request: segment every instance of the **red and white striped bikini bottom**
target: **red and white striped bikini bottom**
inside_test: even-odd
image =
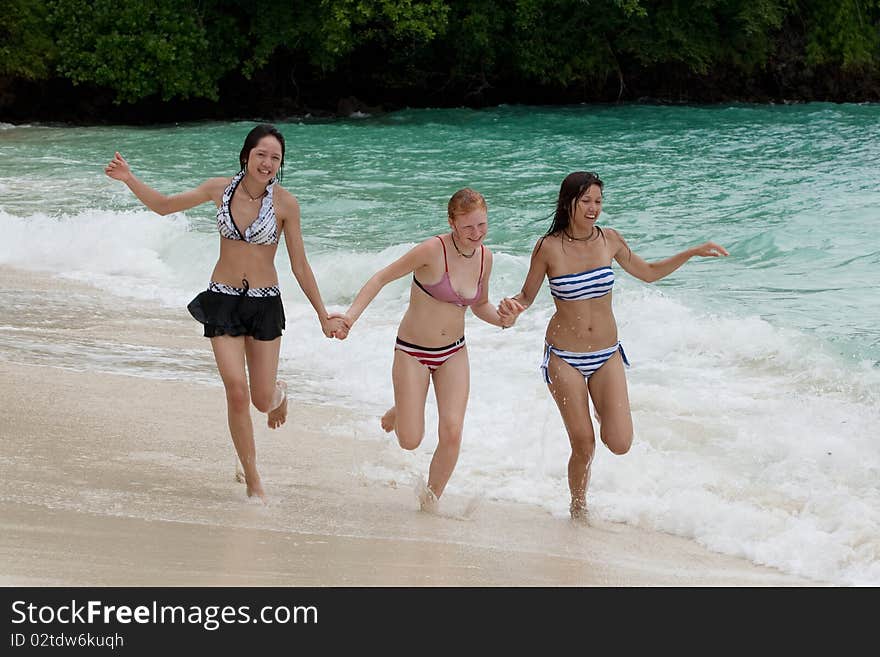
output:
[[[442,364],[465,346],[465,338],[463,336],[451,344],[440,348],[424,347],[409,343],[402,340],[398,337],[395,344],[395,350],[399,350],[404,352],[415,358],[432,372],[442,365]]]

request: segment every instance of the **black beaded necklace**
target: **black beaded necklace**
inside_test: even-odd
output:
[[[252,195],[246,185],[244,178],[241,179],[241,185],[247,195],[252,202],[256,202],[263,198],[267,194],[268,188],[263,191],[259,196],[255,197]]]
[[[454,247],[458,254],[465,258],[471,258],[475,255],[476,249],[475,247],[471,254],[465,254],[460,250],[455,241],[454,233],[449,233]]]
[[[569,242],[574,241],[590,241],[593,237],[595,227],[588,236],[584,237],[574,237],[569,233],[567,229],[562,230],[564,235],[565,235]]]

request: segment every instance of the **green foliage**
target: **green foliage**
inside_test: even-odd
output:
[[[454,0],[107,0],[5,0],[0,17],[0,76],[9,79],[47,79],[54,76],[111,90],[118,102],[135,102],[152,96],[166,100],[202,97],[217,100],[221,81],[235,71],[249,79],[262,72],[310,80],[350,78],[367,87],[420,89],[449,86],[474,94],[494,85],[583,90],[612,76],[623,82],[629,74],[670,68],[696,76],[737,73],[744,79],[758,71],[779,67],[792,72],[821,66],[826,73],[858,71],[880,73],[880,0]]]
[[[643,11],[638,0],[497,0],[467,0],[454,3],[445,40],[436,50],[453,55],[449,72],[453,79],[482,81],[485,87],[493,77],[509,81],[564,87],[600,78],[617,67],[609,39],[615,28],[631,15],[638,15]]]
[[[117,101],[132,102],[157,94],[163,99],[198,97],[217,99],[217,79],[237,62],[222,43],[212,44],[197,3],[193,1],[165,0],[128,0],[124,3],[113,0],[54,0],[48,3],[51,23],[54,30],[59,55],[57,71],[75,83],[91,83],[115,90]]]
[[[617,67],[610,45],[610,39],[615,27],[623,23],[624,14],[618,2],[581,2],[569,0],[517,0],[515,9],[513,27],[516,46],[514,53],[517,69],[528,79],[555,86],[563,87],[603,77]],[[637,6],[638,2],[630,2],[629,5]]]
[[[281,50],[302,55],[311,65],[324,72],[333,71],[340,62],[360,48],[375,47],[398,50],[429,42],[445,30],[449,8],[444,0],[375,0],[294,0],[284,3],[255,2],[249,33],[252,54],[245,60],[243,71],[246,76],[265,65],[276,51]]]
[[[454,80],[468,81],[472,79],[483,83],[487,76],[506,72],[505,65],[511,47],[510,34],[510,18],[506,7],[509,3],[486,0],[471,0],[455,3],[445,38],[436,50],[447,64],[449,76]]]
[[[46,12],[44,3],[29,0],[4,0],[4,6],[0,16],[0,76],[16,77],[33,80],[48,78],[55,54],[55,48],[46,23]]]
[[[806,49],[807,63],[813,65],[839,65],[845,70],[871,69],[876,70],[880,67],[880,0],[838,0],[834,2],[819,0],[809,0],[802,3],[801,13],[807,26],[807,42]]]
[[[706,74],[719,64],[731,65],[745,72],[764,63],[773,46],[775,33],[782,23],[788,0],[643,0],[643,13],[631,22],[619,41],[621,49],[643,65],[682,64],[693,73]]]

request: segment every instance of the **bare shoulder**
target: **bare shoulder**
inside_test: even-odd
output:
[[[483,245],[482,248],[483,250],[482,261],[481,265],[483,270],[483,276],[485,277],[489,275],[489,272],[491,272],[493,267],[493,254],[490,248]]]
[[[601,230],[607,242],[609,247],[613,253],[617,252],[619,249],[627,246],[626,242],[622,235],[615,229],[611,227],[601,227]]]
[[[226,188],[230,183],[232,179],[231,177],[214,177],[208,179],[199,186],[218,206]]]
[[[438,236],[432,236],[425,239],[410,249],[402,258],[406,259],[414,268],[427,267],[435,268],[442,267],[443,257],[441,252],[443,246]]]
[[[206,180],[203,184],[205,187],[211,190],[218,190],[222,193],[231,182],[233,178],[229,177],[213,177]]]
[[[623,243],[624,239],[616,229],[606,226],[601,227],[602,232],[608,240],[612,241],[616,241],[618,243]]]
[[[275,208],[276,216],[285,220],[290,219],[298,222],[300,216],[300,207],[297,199],[291,192],[277,184],[276,184],[273,190],[273,200]]]
[[[540,237],[536,242],[533,252],[534,257],[546,260],[553,255],[560,251],[562,244],[561,236],[557,234],[551,234]]]
[[[413,248],[430,253],[436,252],[440,252],[443,247],[442,237],[438,236],[432,236],[425,239]]]

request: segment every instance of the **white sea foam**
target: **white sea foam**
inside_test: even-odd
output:
[[[700,313],[672,294],[621,276],[614,297],[622,342],[633,365],[628,375],[636,438],[631,452],[620,458],[599,445],[590,490],[591,507],[598,516],[691,537],[711,548],[809,577],[849,584],[880,584],[880,492],[880,463],[875,438],[880,419],[880,375],[874,366],[843,361],[806,334],[774,327],[758,317]],[[512,330],[501,331],[469,315],[466,330],[472,371],[471,393],[461,458],[448,493],[535,503],[562,517],[567,511],[566,465],[569,451],[563,425],[538,371],[544,330],[553,308],[545,289]],[[97,211],[62,217],[0,215],[7,236],[0,247],[0,264],[51,272],[126,296],[182,307],[203,286],[216,256],[216,236],[193,231],[185,215],[158,221],[151,213]],[[377,419],[391,403],[390,372],[396,328],[409,297],[409,276],[391,283],[380,293],[344,342],[327,340],[321,333],[314,313],[290,274],[283,247],[277,261],[289,321],[280,364],[297,398],[345,406],[355,411],[351,432],[363,439],[388,441]],[[343,310],[370,275],[413,246],[400,243],[377,253],[315,253],[309,258],[329,308]],[[359,465],[367,478],[407,480],[425,472],[436,440],[436,403],[429,396],[426,439],[420,449],[385,462]],[[528,258],[498,253],[492,284],[493,301],[519,289]],[[160,350],[141,349],[137,361],[155,359],[154,370],[168,376],[176,365]],[[182,362],[176,376],[202,377],[201,368],[187,369]]]
[[[300,192],[307,253],[329,310],[343,310],[370,275],[443,226],[445,195],[465,183],[483,191],[489,201],[495,259],[490,292],[492,301],[519,291],[534,235],[542,230],[563,170],[584,165],[583,133],[597,134],[589,153],[607,182],[604,222],[622,231],[635,251],[653,261],[702,239],[716,239],[731,249],[731,259],[693,261],[654,287],[621,273],[614,294],[615,317],[632,367],[627,373],[636,438],[629,455],[615,456],[599,444],[588,498],[595,516],[692,537],[710,548],[807,576],[844,584],[880,585],[880,454],[876,442],[880,396],[877,331],[877,236],[865,228],[877,222],[876,107],[778,108],[774,110],[622,107],[597,113],[592,108],[404,111],[376,121],[287,125],[289,147],[311,168],[286,167],[285,186]],[[53,342],[54,330],[104,308],[110,292],[138,302],[140,321],[187,322],[198,333],[184,306],[207,282],[219,250],[208,207],[164,218],[143,210],[124,186],[103,176],[101,167],[118,147],[158,190],[171,191],[202,181],[208,160],[220,176],[228,143],[241,143],[241,125],[192,126],[171,131],[2,126],[0,178],[0,265],[41,270],[96,286],[96,299],[46,294],[37,308],[7,290],[0,331],[0,356],[28,351],[35,360],[151,376],[217,380],[210,355],[128,344],[108,355],[86,329],[71,343]],[[467,316],[471,391],[460,463],[447,489],[450,495],[531,502],[563,518],[568,509],[566,433],[537,368],[552,302],[545,288],[514,329],[503,331]],[[380,462],[353,463],[357,477],[397,486],[425,474],[436,440],[437,406],[429,395],[425,443],[414,453],[398,449],[377,422],[392,400],[390,374],[395,333],[409,296],[409,276],[389,284],[375,299],[344,343],[328,340],[292,275],[283,243],[276,258],[287,318],[280,363],[293,399],[340,405],[350,410],[352,436],[387,443]]]

